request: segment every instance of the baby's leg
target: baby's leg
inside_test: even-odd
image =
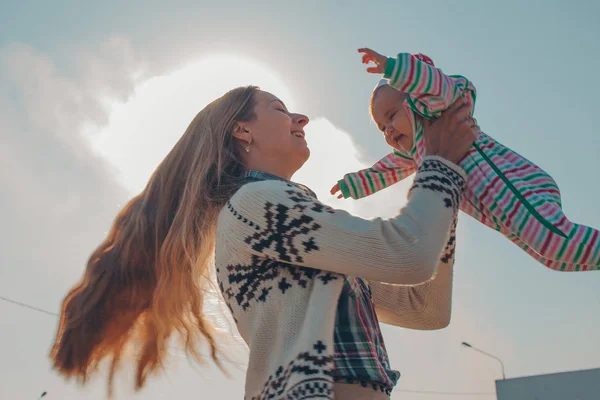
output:
[[[535,251],[533,250],[512,233],[506,237],[526,252],[532,257],[542,264],[549,268],[553,270],[566,272],[579,271],[594,270],[599,268],[593,266],[578,264],[568,263],[557,261],[549,260],[541,256]]]
[[[478,160],[468,173],[467,186],[481,204],[482,211],[489,217],[493,216],[528,248],[521,247],[531,255],[536,254],[542,259],[553,261],[545,263],[562,268],[562,264],[577,266],[581,264],[581,269],[600,269],[600,231],[569,221],[562,211],[561,205],[560,192],[556,183],[545,171],[518,154],[500,144],[486,135],[481,135],[477,142],[478,154],[471,153],[469,158]]]
[[[593,269],[589,266],[585,265],[560,262],[547,259],[541,256],[518,238],[515,234],[511,233],[507,228],[492,215],[488,216],[481,210],[481,205],[479,204],[471,198],[466,197],[461,204],[461,210],[465,212],[479,221],[502,234],[528,254],[540,263],[551,269],[559,271],[579,271]]]

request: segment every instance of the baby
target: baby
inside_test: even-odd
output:
[[[568,220],[562,210],[560,193],[556,182],[543,170],[525,158],[499,143],[484,133],[480,133],[472,148],[459,165],[467,172],[467,187],[460,209],[502,234],[548,268],[560,271],[600,270],[600,231]],[[424,145],[422,136],[424,119],[434,119],[458,99],[464,98],[474,105],[476,94],[473,84],[463,76],[444,75],[427,56],[402,53],[395,58],[387,58],[370,49],[358,49],[363,55],[363,63],[373,62],[376,66],[367,68],[369,73],[383,74],[383,78],[373,92],[370,105],[372,118],[384,135],[386,141],[394,150],[370,168],[347,174],[331,190],[332,195],[341,192],[338,197],[359,199],[379,191],[413,174],[423,158]]]

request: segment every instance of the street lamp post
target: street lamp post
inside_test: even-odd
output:
[[[496,360],[501,364],[502,372],[502,379],[505,380],[505,374],[504,365],[501,359],[495,356],[477,348],[466,342],[462,342],[463,347],[464,346],[472,349],[483,354]]]

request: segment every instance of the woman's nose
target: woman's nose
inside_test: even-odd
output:
[[[308,116],[301,114],[291,114],[293,115],[292,120],[294,123],[299,125],[302,127],[304,127],[307,123],[308,125],[309,120]]]

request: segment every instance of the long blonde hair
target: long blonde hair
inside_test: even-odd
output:
[[[139,351],[135,387],[140,390],[149,375],[159,368],[167,353],[167,342],[174,332],[182,335],[187,353],[202,361],[196,347],[202,338],[210,347],[212,360],[218,364],[218,348],[212,328],[203,314],[204,283],[208,278],[215,245],[215,232],[218,213],[227,200],[239,187],[244,168],[240,156],[240,147],[232,134],[237,122],[252,121],[255,117],[254,111],[256,86],[235,88],[214,101],[197,114],[181,138],[154,172],[144,190],[130,201],[118,214],[107,237],[90,256],[83,278],[64,298],[56,339],[50,354],[55,369],[66,377],[75,377],[82,385],[104,359],[110,360],[108,384],[111,394],[113,378],[127,345],[135,345]]]

